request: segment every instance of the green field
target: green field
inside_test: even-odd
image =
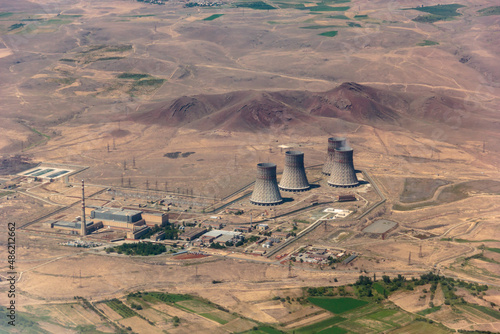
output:
[[[410,9],[425,12],[431,14],[429,15],[419,16],[412,20],[417,22],[430,23],[445,20],[449,20],[461,15],[461,14],[456,11],[458,9],[465,6],[458,4],[447,4],[445,5],[441,5],[429,6],[410,8],[404,9],[406,10]]]
[[[368,302],[362,300],[351,298],[338,298],[316,297],[309,297],[308,300],[313,304],[331,312],[336,314],[340,314],[368,304]]]
[[[344,15],[331,15],[333,16],[329,16],[329,18],[336,19],[349,20],[350,18]]]
[[[328,333],[330,332],[325,332],[324,330],[336,324],[346,320],[346,319],[339,316],[334,316],[336,317],[329,318],[325,320],[306,326],[295,329],[294,332],[297,334],[309,334],[318,333],[318,331],[323,331],[323,333]]]
[[[339,7],[333,7],[326,5],[320,4],[320,5],[309,7],[306,8],[310,10],[311,11],[323,11],[321,12],[330,11],[346,11],[350,9],[350,7],[349,6]]]
[[[329,32],[324,32],[317,35],[329,37],[333,37],[337,35],[338,33],[338,31],[327,31]]]
[[[272,327],[266,326],[260,326],[256,329],[254,329],[240,333],[243,334],[283,334],[283,332],[276,329]]]
[[[225,14],[214,14],[210,16],[203,19],[205,21],[211,21],[216,19],[224,15]]]
[[[118,78],[123,79],[128,79],[139,80],[145,78],[149,76],[148,74],[132,73],[126,73],[126,72],[119,75],[118,74]]]
[[[317,333],[320,334],[341,334],[348,333],[348,331],[344,329],[339,327],[334,326],[325,329]]]
[[[105,302],[106,304],[107,305],[121,316],[124,318],[129,318],[134,316],[137,315],[135,311],[132,310],[122,302],[117,299],[113,299]]]
[[[276,9],[276,8],[262,1],[257,1],[253,2],[241,2],[235,3],[236,8],[237,7],[240,7],[249,8],[257,10],[269,10]]]
[[[491,6],[493,7],[489,7],[479,10],[478,12],[481,16],[498,15],[500,15],[500,6]]]
[[[178,294],[172,294],[157,292],[150,292],[142,296],[148,296],[163,302],[172,304],[178,302],[192,299],[192,297],[188,295]]]
[[[441,308],[441,306],[437,306],[433,307],[417,312],[417,314],[424,316],[428,314],[430,314],[439,311]]]
[[[419,46],[424,46],[439,45],[439,43],[431,40],[424,40],[423,42],[416,44]]]

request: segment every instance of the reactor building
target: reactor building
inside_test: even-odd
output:
[[[331,173],[327,181],[328,184],[333,187],[355,187],[359,184],[354,167],[353,160],[353,149],[349,147],[342,147],[335,150],[335,155],[334,153],[332,168],[330,173]]]
[[[344,147],[346,144],[346,139],[343,137],[332,137],[328,138],[328,148],[326,161],[321,172],[325,175],[330,175],[334,164],[335,150]]]
[[[250,201],[252,204],[264,206],[272,206],[281,204],[283,202],[278,186],[276,175],[276,164],[272,163],[258,163],[257,166],[257,175],[252,195]]]
[[[279,188],[284,191],[296,192],[309,190],[310,186],[307,179],[304,166],[304,153],[299,151],[287,151],[285,154],[285,167],[279,184]]]

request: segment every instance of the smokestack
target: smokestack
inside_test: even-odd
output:
[[[328,145],[327,158],[322,170],[323,175],[330,175],[333,166],[335,153],[335,149],[339,149],[345,146],[347,140],[343,137],[332,137],[328,138]]]
[[[85,200],[84,185],[84,181],[82,178],[82,213],[81,230],[80,235],[84,237],[87,233],[86,226],[85,207]]]
[[[281,190],[294,192],[303,191],[309,190],[310,187],[307,178],[304,167],[304,153],[299,151],[287,151],[285,154],[285,166],[282,177],[280,181],[279,187]]]
[[[250,201],[252,204],[266,206],[272,206],[281,204],[283,201],[280,194],[276,177],[276,164],[272,163],[259,163],[257,166],[257,176],[252,195]]]
[[[334,161],[332,167],[331,174],[327,181],[330,186],[337,187],[354,187],[359,184],[354,167],[353,162],[353,149],[348,147],[344,147],[339,149],[335,149]]]

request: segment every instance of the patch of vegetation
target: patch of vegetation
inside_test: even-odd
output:
[[[128,44],[124,45],[119,45],[106,47],[105,52],[124,52],[132,49],[133,48],[132,45]]]
[[[306,326],[295,329],[294,332],[298,334],[309,334],[318,333],[318,332],[323,330],[336,324],[346,320],[345,318],[338,316],[334,316],[336,317],[329,318],[325,320]]]
[[[361,27],[361,25],[357,23],[353,22],[349,22],[346,24],[350,27]]]
[[[40,136],[44,137],[49,140],[52,138],[48,135],[42,133],[34,128],[30,128],[31,131]]]
[[[146,299],[150,299],[144,297],[150,297],[168,304],[174,304],[178,302],[189,300],[191,300],[194,298],[192,296],[184,294],[173,294],[158,292],[146,292],[142,293],[138,292],[138,293],[134,294],[134,297],[138,297],[148,300]]]
[[[439,311],[441,308],[441,306],[435,306],[418,312],[416,313],[423,316]]]
[[[437,42],[430,40],[424,40],[423,42],[417,43],[417,46],[426,46],[439,45],[439,42]]]
[[[338,33],[338,31],[327,31],[329,32],[324,32],[317,35],[329,37],[333,37],[337,35]]]
[[[336,19],[349,20],[350,18],[344,15],[332,15],[334,16],[329,16],[329,18]]]
[[[474,308],[498,320],[500,320],[500,312],[498,311],[485,306],[473,304],[468,304],[466,305]]]
[[[107,305],[121,316],[124,318],[129,318],[137,315],[137,313],[124,304],[119,300],[115,298],[114,299],[107,301],[105,301],[106,306]]]
[[[309,7],[306,8],[310,10],[311,11],[315,12],[322,11],[320,12],[331,11],[346,11],[350,9],[350,7],[349,6],[339,7],[333,7],[326,5],[320,4],[320,5]]]
[[[191,155],[197,153],[195,152],[183,152],[185,153],[179,152],[172,152],[164,154],[164,157],[167,157],[172,159],[176,159],[180,157],[185,158],[189,157]]]
[[[156,244],[148,242],[142,242],[136,243],[124,244],[106,249],[106,252],[117,252],[118,254],[133,255],[145,256],[156,255],[166,252],[166,246],[161,244]]]
[[[365,301],[347,297],[343,298],[331,298],[313,297],[309,297],[308,300],[313,304],[331,312],[336,314],[340,314],[362,306],[363,306],[369,303]]]
[[[456,17],[462,15],[455,10],[465,6],[458,4],[445,4],[447,5],[424,6],[412,8],[408,8],[404,10],[416,10],[429,13],[431,15],[420,16],[416,17],[413,21],[427,23],[433,23],[439,21],[446,20],[450,20]]]
[[[104,57],[96,59],[96,61],[100,61],[115,60],[123,59],[124,57],[115,56],[113,57]]]
[[[360,19],[364,19],[368,18],[368,15],[355,15],[354,18],[357,19],[355,18]]]
[[[181,232],[180,230],[176,228],[173,224],[167,224],[163,227],[160,227],[156,225],[148,232],[140,237],[140,239],[147,239],[149,238],[158,232],[163,231],[165,234],[165,239],[170,240],[177,240],[178,236]]]
[[[256,1],[252,2],[241,2],[235,3],[235,6],[239,8],[240,7],[246,8],[250,8],[256,10],[272,10],[277,8],[275,7],[274,7],[262,1]]]
[[[8,17],[13,15],[13,13],[11,12],[0,12],[0,18],[3,18]]]
[[[73,59],[66,58],[62,58],[58,61],[69,62],[77,62],[77,60]]]
[[[118,76],[118,78],[123,79],[128,79],[139,80],[145,78],[150,76],[148,74],[132,73],[128,73],[124,72]]]
[[[225,14],[214,14],[210,16],[203,19],[205,21],[211,21],[216,19],[224,15]]]
[[[138,81],[133,85],[140,86],[158,86],[162,84],[166,80],[164,79],[146,79]]]
[[[23,23],[17,23],[15,24],[11,24],[13,25],[9,26],[8,31],[10,31],[24,27],[26,25]]]
[[[498,15],[500,15],[500,6],[492,6],[479,10],[478,12],[481,16]]]
[[[16,311],[15,327],[7,323],[12,320],[6,316],[6,311],[0,319],[0,333],[12,333],[14,328],[17,333],[48,333],[44,329],[40,328],[38,324],[34,320],[32,315],[27,313]]]
[[[210,313],[200,313],[198,314],[206,318],[217,322],[223,325],[229,322],[230,321],[221,318],[214,314]]]

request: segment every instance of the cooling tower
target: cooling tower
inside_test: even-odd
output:
[[[259,205],[269,206],[281,204],[283,200],[282,199],[280,194],[276,177],[276,164],[272,163],[259,163],[257,166],[257,176],[252,195],[250,201],[252,204]]]
[[[335,149],[340,149],[340,148],[345,146],[345,141],[347,140],[343,137],[332,137],[328,138],[328,147],[327,158],[322,170],[323,175],[330,175],[333,164],[334,163]]]
[[[279,187],[281,190],[294,192],[299,191],[307,191],[310,187],[306,175],[304,167],[304,153],[299,151],[287,151],[285,154],[285,166],[282,177],[279,184]]]
[[[330,186],[337,187],[353,187],[358,185],[358,181],[356,175],[353,163],[353,149],[348,147],[344,147],[339,149],[335,149],[335,153],[331,172],[330,176],[327,181]]]

